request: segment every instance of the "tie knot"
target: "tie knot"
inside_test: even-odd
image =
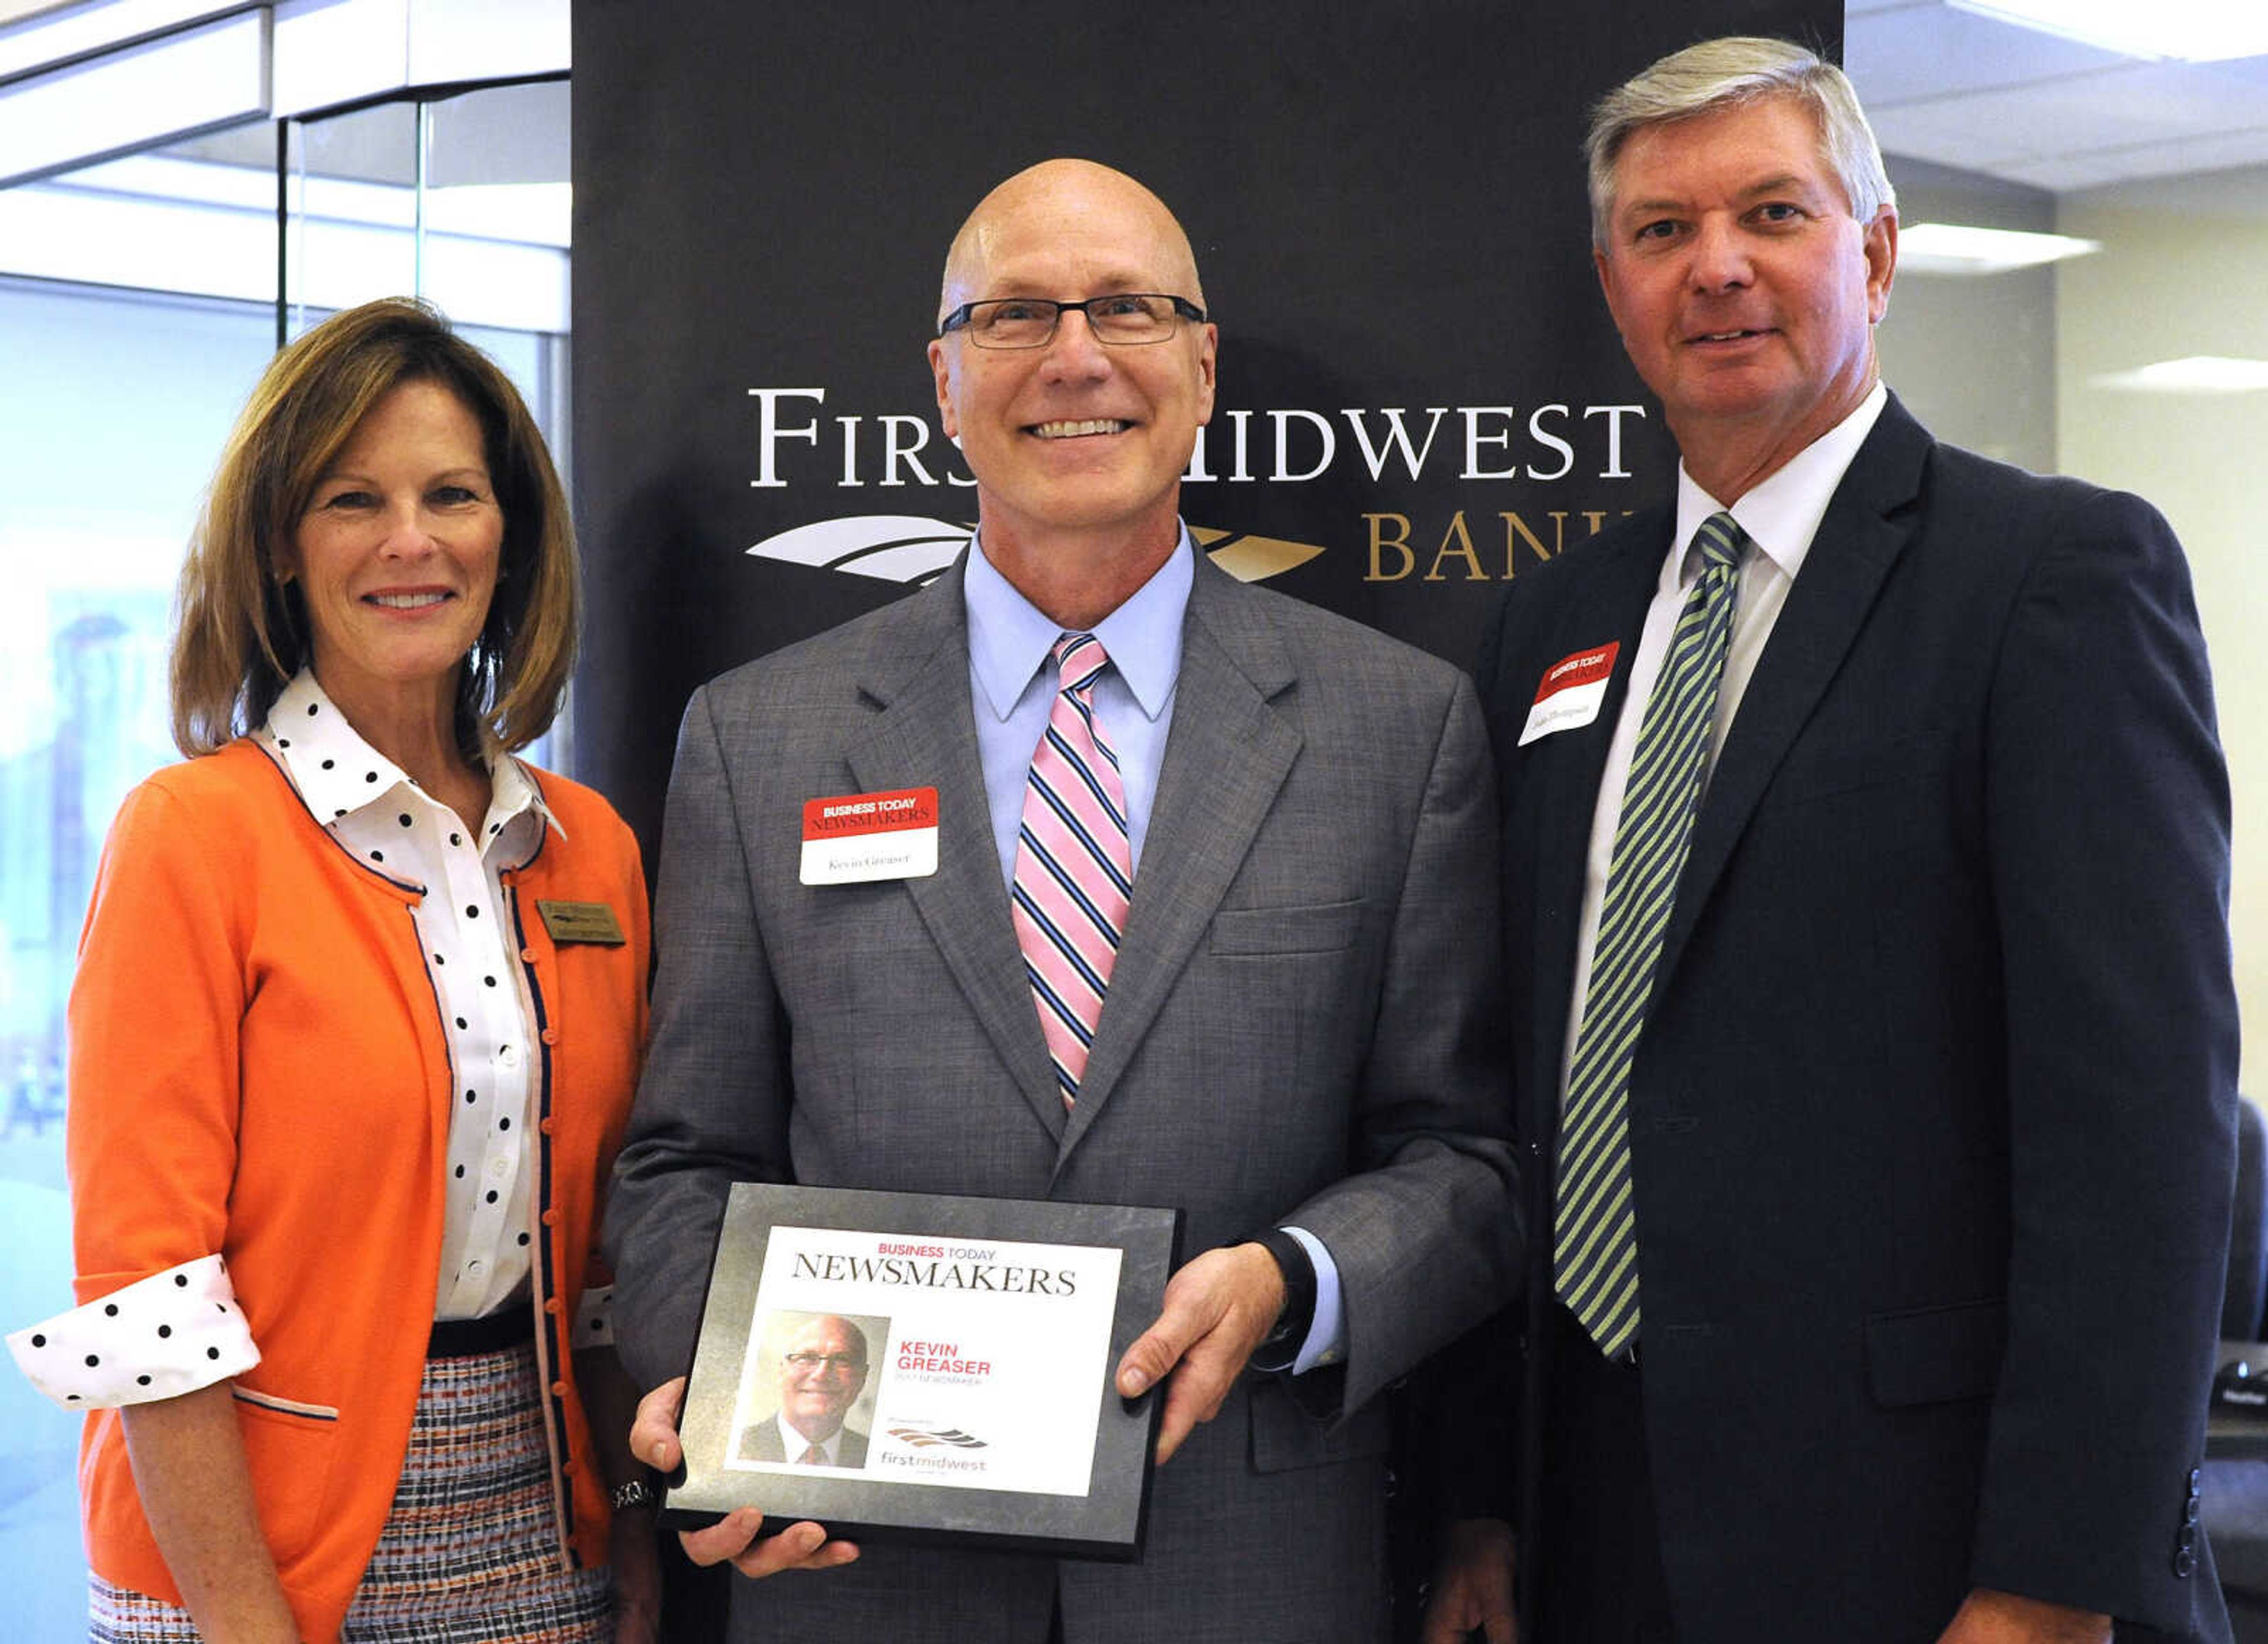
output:
[[[1748,537],[1730,513],[1720,511],[1704,521],[1697,532],[1689,553],[1700,558],[1703,572],[1714,569],[1736,569]]]
[[[1059,638],[1051,652],[1058,668],[1060,688],[1064,691],[1086,691],[1110,660],[1100,641],[1091,633],[1064,633]]]

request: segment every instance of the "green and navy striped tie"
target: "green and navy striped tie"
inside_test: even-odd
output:
[[[1646,704],[1620,812],[1581,1023],[1570,1073],[1557,1157],[1554,1289],[1608,1357],[1617,1355],[1635,1341],[1639,1325],[1638,1281],[1629,1138],[1629,1094],[1635,1049],[1643,1027],[1678,879],[1687,859],[1735,605],[1738,568],[1746,537],[1729,513],[1719,512],[1703,523],[1690,550],[1703,568],[1681,611],[1664,664]]]

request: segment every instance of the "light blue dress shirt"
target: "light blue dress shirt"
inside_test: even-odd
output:
[[[1033,754],[1046,727],[1057,683],[1049,654],[1064,632],[1003,576],[973,540],[964,572],[972,704],[982,768],[1005,891],[1012,887],[1019,831]],[[1194,546],[1185,525],[1174,551],[1146,583],[1092,629],[1111,661],[1091,692],[1095,717],[1118,759],[1127,808],[1137,903],[1140,896],[1139,864],[1174,710],[1187,604],[1194,579]],[[1290,1367],[1295,1374],[1342,1358],[1344,1346],[1341,1288],[1335,1264],[1320,1240],[1300,1228],[1285,1229],[1307,1251],[1317,1273],[1315,1318]]]

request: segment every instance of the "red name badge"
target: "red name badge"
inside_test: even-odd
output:
[[[812,798],[803,804],[800,882],[809,886],[932,876],[938,866],[939,805],[936,789],[925,788]]]
[[[1523,746],[1544,736],[1587,725],[1596,720],[1620,650],[1618,640],[1573,653],[1549,667],[1541,678],[1534,702],[1517,745]]]

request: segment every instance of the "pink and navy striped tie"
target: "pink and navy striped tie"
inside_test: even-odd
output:
[[[1077,1096],[1129,908],[1132,869],[1124,794],[1116,756],[1094,714],[1092,690],[1109,658],[1092,634],[1064,634],[1053,649],[1060,685],[1030,768],[1013,872],[1012,914],[1063,1100],[1068,1108]]]

